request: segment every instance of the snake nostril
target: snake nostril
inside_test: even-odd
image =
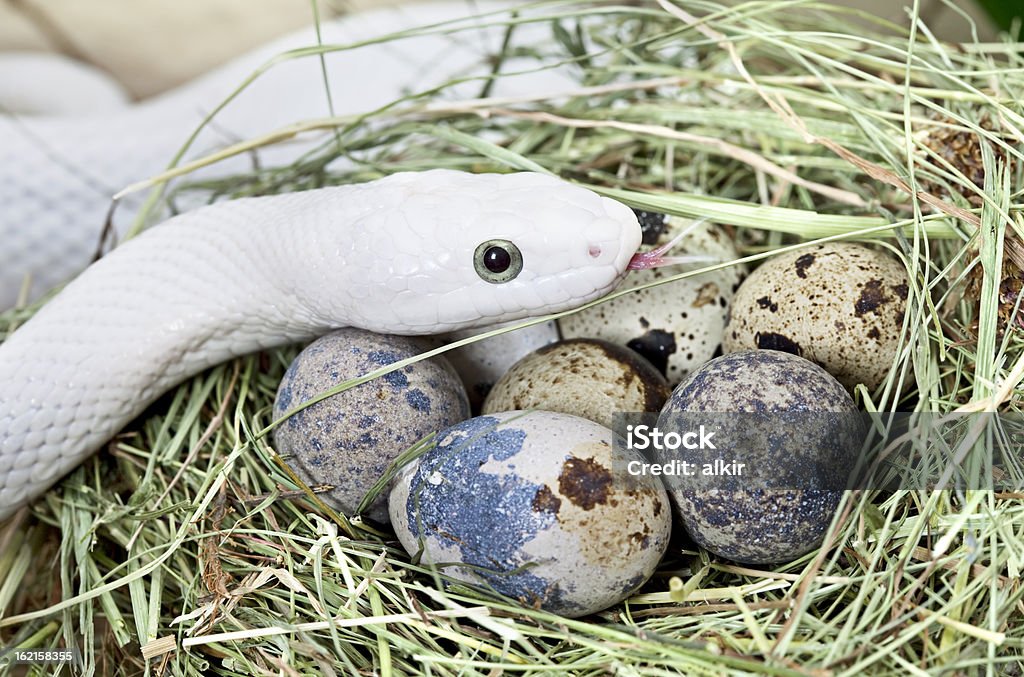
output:
[[[602,253],[602,248],[598,245],[590,245],[588,249],[588,253],[591,258],[598,258]]]

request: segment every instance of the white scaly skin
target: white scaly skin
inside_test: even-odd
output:
[[[0,346],[0,520],[41,493],[98,448],[167,389],[207,367],[259,349],[305,340],[338,327],[353,326],[384,333],[413,334],[439,333],[569,309],[607,293],[619,283],[642,239],[636,216],[622,204],[540,173],[472,175],[448,170],[395,174],[371,183],[220,203],[175,217],[128,242],[86,270]],[[475,272],[474,253],[479,243],[498,238],[514,242],[523,254],[523,270],[514,280],[500,284],[486,282]]]
[[[68,115],[0,116],[0,311],[13,306],[27,274],[31,278],[30,301],[84,269],[95,254],[114,192],[163,171],[204,118],[258,68],[288,49],[317,45],[315,32],[310,28],[275,41],[165,95],[116,110]],[[186,159],[198,158],[238,141],[257,137],[295,122],[329,116],[368,113],[407,94],[426,91],[457,78],[488,75],[493,67],[488,58],[499,51],[505,31],[502,15],[477,20],[473,15],[521,4],[483,0],[450,0],[439,3],[428,2],[363,12],[323,24],[321,34],[324,45],[346,46],[430,24],[458,20],[461,30],[450,35],[432,34],[383,42],[325,55],[325,67],[334,109],[329,106],[319,57],[307,57],[282,61],[265,72],[223,110],[199,136]],[[498,79],[491,93],[497,96],[562,92],[574,86],[565,67]],[[325,140],[321,137],[260,149],[257,156],[262,167],[284,166]],[[62,91],[73,86],[17,57],[5,67],[30,70],[21,77],[41,88]],[[247,155],[217,164],[187,177],[192,182],[251,171],[253,158]],[[550,40],[550,24],[538,23],[518,26],[512,46]],[[133,195],[114,213],[114,229],[121,235],[130,227],[142,195]],[[448,88],[437,97],[444,101],[479,96],[482,79]],[[538,66],[535,61],[511,59],[504,66],[505,73]],[[0,54],[0,76],[9,57]],[[4,104],[0,86],[0,112]]]

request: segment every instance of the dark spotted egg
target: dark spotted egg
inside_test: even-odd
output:
[[[667,546],[671,522],[668,498],[660,483],[630,481],[612,467],[612,431],[583,418],[552,412],[502,412],[470,419],[438,434],[436,446],[403,469],[397,477],[388,502],[393,526],[405,550],[453,577],[520,601],[570,618],[597,612],[630,596],[652,575]]]
[[[720,352],[730,301],[744,274],[743,266],[735,265],[729,267],[632,293],[560,319],[559,325],[563,338],[588,337],[602,339],[626,346],[641,354],[665,375],[671,385],[675,385],[693,370]],[[725,230],[712,224],[706,223],[695,226],[669,255],[695,254],[707,255],[724,262],[735,260],[738,256],[734,244]],[[691,225],[691,221],[644,211],[639,219],[644,226],[644,242],[649,245],[664,244]],[[650,270],[631,271],[624,282],[626,288],[666,278],[680,272],[679,268],[669,267]]]
[[[741,285],[734,298],[724,344],[725,352],[756,348],[784,351],[803,357],[820,365],[851,390],[860,382],[873,391],[884,381],[897,356],[908,297],[908,277],[904,266],[889,254],[857,244],[836,242],[816,245],[772,257],[755,270]]]
[[[319,495],[330,505],[350,516],[367,493],[397,456],[425,436],[469,417],[468,399],[460,379],[445,359],[438,357],[420,361],[333,396],[293,415],[274,429],[275,447],[301,479],[309,485],[333,485],[332,490]],[[272,413],[277,420],[289,410],[348,379],[358,377],[398,361],[418,355],[431,347],[422,340],[403,336],[382,335],[348,327],[314,341],[295,358],[279,386]],[[386,495],[379,497],[365,514],[379,523],[387,520]]]
[[[749,350],[724,355],[705,364],[675,390],[658,418],[658,429],[665,433],[707,424],[713,449],[700,452],[665,452],[657,459],[663,462],[673,455],[683,460],[698,461],[693,476],[666,482],[680,519],[697,544],[726,559],[758,564],[790,561],[816,548],[822,542],[856,462],[862,436],[861,418],[850,395],[840,383],[820,367],[798,356],[771,350]],[[722,468],[734,468],[725,473],[713,465],[711,473],[701,469],[718,460]]]

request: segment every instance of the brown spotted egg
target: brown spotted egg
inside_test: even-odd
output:
[[[873,391],[883,382],[896,359],[908,296],[908,277],[904,266],[888,254],[856,243],[825,243],[778,255],[766,261],[745,280],[734,297],[724,344],[725,352],[757,348],[789,352],[819,364],[851,391],[860,382]]]
[[[352,516],[362,499],[398,455],[429,434],[470,417],[468,403],[462,383],[445,359],[437,357],[420,361],[320,401],[290,416],[274,429],[275,448],[305,483],[333,487],[320,496],[339,511]],[[429,350],[429,344],[419,338],[378,334],[348,327],[322,337],[305,348],[291,364],[279,386],[273,410],[275,420],[297,406],[348,379],[358,377]],[[381,496],[368,508],[366,515],[377,522],[387,520],[386,496]]]
[[[439,432],[436,446],[399,471],[388,502],[392,526],[405,549],[442,573],[520,602],[570,618],[597,612],[630,596],[651,576],[667,548],[671,528],[670,503],[661,482],[636,480],[613,468],[613,432],[591,421],[551,411],[507,412],[474,418]]]
[[[659,411],[671,391],[664,377],[647,361],[632,350],[610,342],[594,339],[571,339],[548,345],[532,353],[518,362],[498,380],[485,401],[482,413],[487,414],[511,410],[540,409],[570,414],[586,418],[608,427],[613,427],[613,415],[623,412]]]
[[[588,337],[603,339],[626,346],[640,353],[665,375],[671,385],[677,384],[691,372],[720,352],[730,301],[745,272],[742,266],[733,266],[628,294],[560,319],[559,325],[563,338]],[[695,227],[669,255],[707,255],[723,262],[735,260],[738,255],[732,240],[723,228],[709,223],[703,223]],[[642,211],[639,215],[644,229],[644,244],[663,245],[691,225],[691,221]],[[626,279],[625,288],[664,279],[680,272],[680,268],[668,267],[659,269],[632,271]]]

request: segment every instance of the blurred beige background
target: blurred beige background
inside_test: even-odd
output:
[[[57,51],[93,64],[113,75],[135,98],[143,98],[177,85],[253,47],[311,22],[312,10],[310,0],[98,0],[0,0],[0,51]],[[397,4],[398,0],[319,0],[322,17],[365,8]]]
[[[0,0],[0,51],[23,50],[57,51],[94,64],[115,77],[136,98],[146,97],[186,81],[248,49],[309,22],[312,14],[310,0],[90,0]],[[957,41],[970,39],[969,27],[957,11],[939,0],[922,0],[922,13],[929,25],[941,38]],[[912,0],[848,0],[844,3],[903,24],[906,20],[905,6]],[[395,4],[401,0],[319,0],[324,16],[371,7]],[[982,39],[991,39],[995,32],[970,1],[957,6],[976,17],[983,32]]]

